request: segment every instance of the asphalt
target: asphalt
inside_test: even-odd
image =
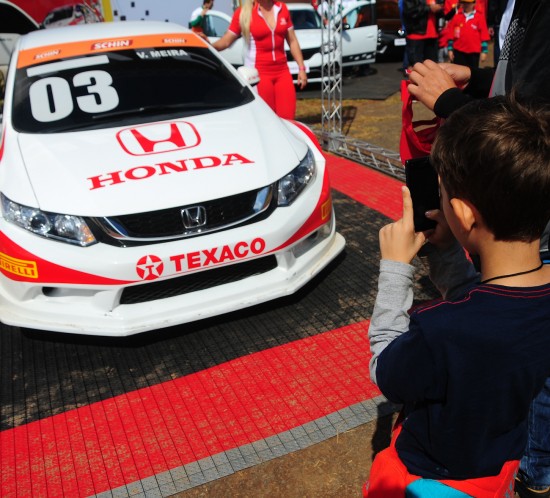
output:
[[[402,64],[398,61],[389,61],[356,68],[345,70],[342,77],[342,99],[355,99],[384,100],[399,91],[402,74]],[[303,90],[297,92],[298,99],[317,99],[321,98],[322,87],[320,83],[309,85]]]

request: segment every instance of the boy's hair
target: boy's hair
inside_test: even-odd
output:
[[[431,160],[450,198],[459,198],[470,201],[480,213],[486,226],[493,234],[496,240],[532,242],[540,237],[550,217],[550,106],[519,101],[513,92],[511,95],[475,100],[452,114],[439,131],[431,151]]]

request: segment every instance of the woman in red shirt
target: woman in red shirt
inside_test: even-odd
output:
[[[299,67],[297,82],[301,89],[307,84],[307,77],[301,49],[295,33],[288,9],[284,2],[269,0],[244,0],[242,6],[236,9],[228,31],[212,46],[218,50],[223,50],[229,47],[240,35],[244,37],[247,50],[245,56],[245,66],[255,67],[259,71],[260,81],[258,85],[258,93],[279,116],[286,119],[294,119],[296,108],[296,92],[291,74],[288,68],[284,45],[286,39],[292,55]]]

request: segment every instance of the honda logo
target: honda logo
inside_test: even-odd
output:
[[[207,221],[206,211],[203,206],[193,206],[193,207],[182,209],[181,213],[182,217],[183,223],[186,229],[192,229],[202,227],[206,225]]]
[[[134,128],[127,128],[118,132],[117,139],[126,153],[133,155],[147,155],[173,151],[195,147],[200,144],[201,139],[195,127],[190,123],[182,121],[176,121],[169,123],[160,123],[145,125]]]

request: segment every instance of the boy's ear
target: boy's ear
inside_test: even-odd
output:
[[[459,224],[461,229],[465,232],[470,232],[479,220],[478,221],[479,214],[476,208],[468,201],[458,198],[454,198],[449,201]]]

